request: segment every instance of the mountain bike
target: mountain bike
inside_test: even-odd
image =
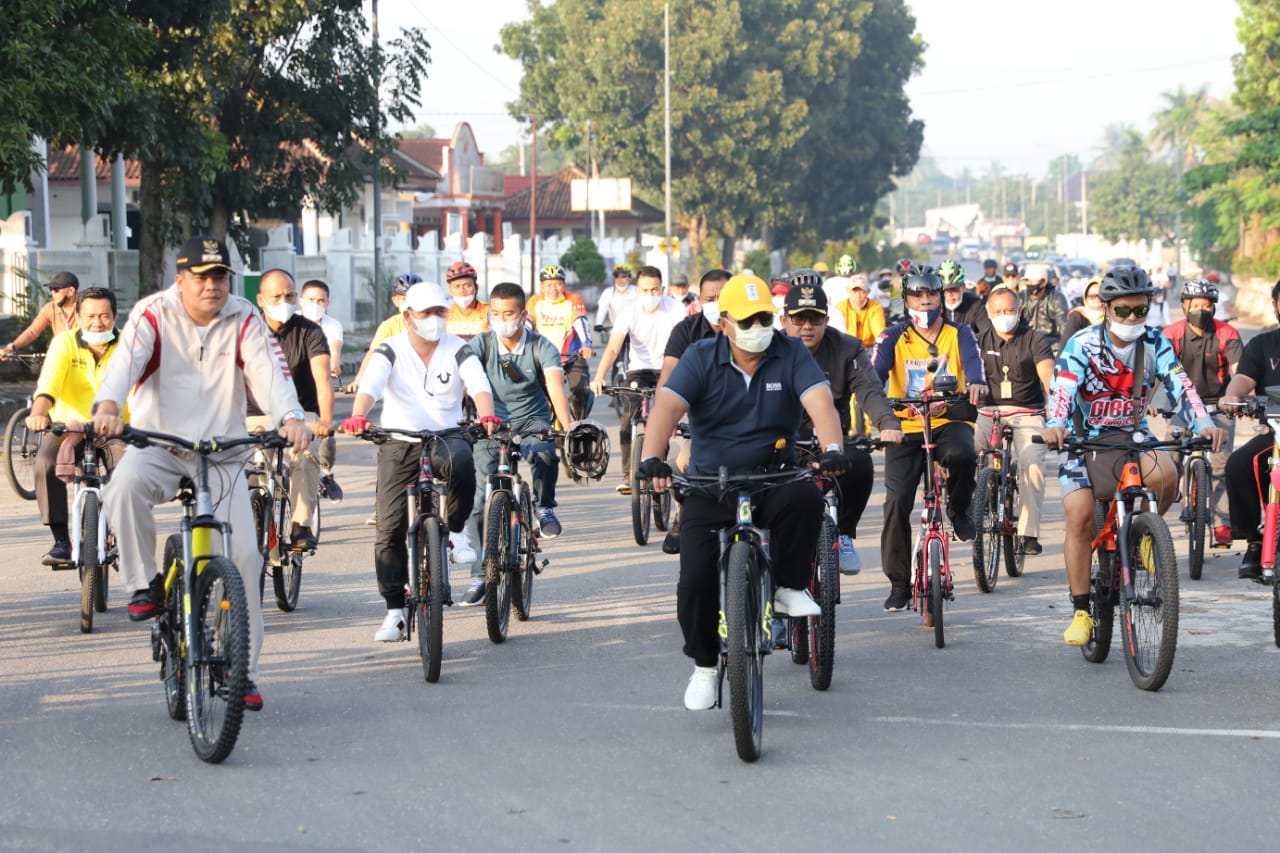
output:
[[[518,472],[522,439],[533,438],[550,441],[565,434],[557,430],[542,430],[526,433],[512,431],[509,424],[486,438],[497,445],[497,470],[486,479],[482,562],[485,570],[485,593],[486,627],[491,643],[502,643],[506,639],[512,606],[520,622],[527,620],[531,613],[533,579],[547,564],[547,560],[538,561],[539,547],[531,489]],[[485,438],[482,429],[477,438]]]
[[[1137,430],[1126,444],[1066,435],[1062,451],[1079,454],[1091,450],[1124,450],[1124,459],[1113,498],[1096,502],[1090,585],[1090,616],[1095,620],[1090,640],[1080,649],[1086,661],[1101,663],[1107,658],[1113,636],[1115,608],[1120,607],[1123,652],[1131,679],[1140,690],[1157,691],[1169,677],[1176,651],[1179,610],[1177,563],[1172,537],[1157,509],[1156,495],[1142,484],[1139,461],[1144,454],[1160,448],[1188,447],[1187,439],[1160,442]]]
[[[448,488],[447,480],[436,476],[431,459],[431,451],[437,439],[450,433],[426,430],[416,431],[370,425],[359,437],[381,445],[396,435],[416,440],[420,445],[419,474],[406,488],[411,521],[407,531],[409,592],[407,596],[404,641],[410,641],[416,626],[425,681],[433,684],[439,680],[442,658],[442,637],[443,606],[452,606],[448,579],[449,533],[444,509]]]
[[[118,570],[118,552],[114,534],[109,528],[103,507],[101,490],[106,481],[105,460],[100,462],[100,450],[95,446],[92,422],[83,424],[83,439],[79,447],[79,457],[70,508],[68,530],[77,532],[71,541],[71,559],[66,568],[78,568],[81,584],[80,629],[84,634],[92,631],[95,611],[101,613],[107,610],[109,575],[112,569]],[[65,424],[52,423],[49,430],[56,435],[65,435],[68,431]]]
[[[624,399],[627,394],[633,398],[631,405],[639,407],[631,423],[631,458],[629,468],[631,475],[630,495],[633,537],[638,546],[647,546],[651,524],[664,533],[669,529],[672,509],[672,497],[669,490],[660,494],[653,491],[649,480],[640,477],[638,473],[642,456],[644,436],[650,409],[656,388],[641,387],[634,382],[625,386],[607,386],[602,390],[616,399]]]
[[[266,577],[271,575],[277,607],[284,612],[292,612],[297,607],[304,558],[315,553],[315,549],[304,549],[292,541],[292,508],[290,496],[290,478],[286,450],[258,448],[254,451],[245,470],[249,480],[251,506],[253,511],[258,550],[264,559],[259,578],[260,599],[264,593]],[[319,503],[317,503],[313,535],[318,539],[320,531]],[[320,464],[312,457],[313,464]]]
[[[734,506],[736,523],[718,531],[722,585],[719,631],[722,649],[719,662],[716,707],[722,707],[725,676],[729,681],[729,702],[737,753],[740,759],[749,763],[759,758],[762,746],[763,701],[763,662],[773,649],[773,585],[769,552],[770,530],[754,526],[752,494],[792,482],[814,477],[808,467],[760,474],[731,474],[722,466],[717,476],[675,475],[672,482],[685,492],[702,491]]]
[[[1210,444],[1204,443],[1189,449],[1182,454],[1182,475],[1179,520],[1184,524],[1188,541],[1188,566],[1190,580],[1200,580],[1202,575],[1207,535],[1212,527],[1212,512],[1210,505],[1213,488],[1211,476],[1212,468],[1208,455]],[[1172,426],[1169,431],[1169,437],[1174,440],[1183,438],[1185,434],[1181,426]],[[1175,416],[1176,412],[1169,410],[1155,410],[1157,414],[1167,419]]]
[[[175,720],[186,720],[190,741],[198,757],[211,764],[223,761],[234,749],[242,724],[250,661],[248,604],[240,572],[228,555],[232,553],[230,524],[217,519],[209,471],[209,456],[247,445],[282,447],[288,443],[274,432],[229,439],[195,440],[126,426],[120,439],[136,447],[163,446],[197,454],[197,475],[194,481],[184,477],[176,496],[184,508],[179,533],[167,537],[160,575],[151,583],[165,604],[151,630],[152,659],[159,663],[169,716]]]
[[[32,399],[28,397],[25,406],[14,413],[7,423],[3,440],[6,474],[11,487],[17,496],[24,500],[32,501],[36,500],[35,481],[35,459],[40,443],[39,433],[29,430],[24,423],[31,412]],[[46,356],[42,353],[11,355],[8,360],[20,362],[37,371]]]
[[[1261,577],[1257,582],[1272,587],[1272,598],[1273,634],[1275,645],[1280,648],[1280,585],[1277,581],[1277,548],[1280,543],[1280,441],[1273,441],[1268,463],[1268,488],[1263,508],[1261,568]],[[1264,389],[1264,397],[1257,397],[1233,406],[1239,409],[1240,416],[1264,421],[1274,435],[1280,435],[1280,386],[1269,386]],[[1219,405],[1234,405],[1225,402]]]
[[[971,512],[971,516],[976,532],[973,545],[973,561],[975,578],[980,591],[990,593],[996,588],[1002,554],[1006,573],[1012,578],[1022,575],[1025,556],[1018,544],[1018,462],[1014,447],[1014,427],[1007,419],[1025,415],[1041,415],[1043,410],[1024,408],[1004,410],[994,407],[979,410],[979,416],[991,417],[992,423],[988,446],[981,450]]]

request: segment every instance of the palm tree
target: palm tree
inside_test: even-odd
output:
[[[1108,125],[1105,129],[1102,142],[1095,149],[1098,153],[1091,168],[1098,171],[1106,170],[1112,168],[1120,163],[1123,155],[1132,145],[1134,136],[1141,139],[1135,128],[1131,125],[1118,123]]]
[[[1148,138],[1156,151],[1167,151],[1175,160],[1180,169],[1193,168],[1198,162],[1194,136],[1195,131],[1204,121],[1209,109],[1209,102],[1206,85],[1190,91],[1180,85],[1177,91],[1163,93],[1165,107],[1153,115],[1155,126]]]

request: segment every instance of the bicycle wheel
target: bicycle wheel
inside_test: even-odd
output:
[[[839,552],[838,531],[833,521],[824,514],[820,531],[811,589],[814,598],[821,608],[821,615],[807,617],[807,627],[811,686],[816,690],[827,690],[831,683],[833,671],[835,644],[835,610],[839,593]]]
[[[486,590],[485,595],[486,626],[489,638],[495,644],[503,642],[506,638],[510,618],[512,598],[512,577],[515,572],[514,560],[516,555],[512,545],[512,528],[517,522],[513,515],[510,493],[504,490],[492,492],[485,512],[484,565]]]
[[[1000,513],[1000,471],[994,468],[987,467],[978,472],[970,513],[976,532],[973,542],[973,569],[978,588],[985,593],[994,591],[999,575],[999,568],[1002,549],[1002,535]]]
[[[241,727],[249,664],[248,608],[240,574],[235,565],[224,557],[216,557],[204,563],[195,581],[195,593],[191,600],[198,648],[187,650],[184,660],[188,689],[188,731],[193,748],[200,759],[210,763],[220,763],[234,748]]]
[[[1134,684],[1143,690],[1156,691],[1163,686],[1171,670],[1176,650],[1179,611],[1177,565],[1172,538],[1162,518],[1145,511],[1132,517],[1128,539],[1133,579],[1132,588],[1121,586],[1122,625],[1126,663]]]
[[[1092,552],[1091,559],[1090,594],[1090,616],[1095,620],[1090,639],[1081,649],[1082,656],[1089,662],[1102,663],[1108,656],[1113,634],[1115,601],[1114,576],[1114,552],[1099,547]],[[1109,507],[1107,502],[1096,502],[1093,532],[1095,536],[1103,527]]]
[[[118,568],[118,550],[114,534],[107,525],[105,540],[103,548],[104,558],[98,565],[98,581],[95,587],[94,608],[97,612],[102,613],[107,611],[108,591],[110,574],[113,567]]]
[[[928,542],[928,581],[929,585],[927,605],[932,614],[932,626],[934,631],[935,647],[945,648],[943,605],[944,607],[945,590],[942,577],[943,547],[942,542],[935,538]]]
[[[1018,489],[1018,475],[1016,463],[1011,461],[1005,473],[1005,487],[1002,491],[1003,521],[1002,538],[1006,574],[1011,577],[1020,577],[1023,571],[1026,555],[1019,546],[1017,531]]]
[[[1276,646],[1280,648],[1280,585],[1272,584],[1273,598],[1272,604],[1273,608],[1273,625],[1274,641]]]
[[[531,524],[533,509],[529,491],[526,487],[522,492],[520,500],[522,521],[516,523],[513,528],[516,541],[512,574],[512,600],[518,621],[525,621],[530,619],[534,576],[540,571],[537,567],[537,547]]]
[[[25,425],[25,420],[31,411],[29,406],[14,413],[8,421],[4,437],[4,445],[6,472],[10,485],[19,497],[26,500],[35,500],[35,457],[40,441],[39,434],[30,432]]]
[[[167,710],[172,720],[181,721],[186,720],[186,698],[185,675],[180,653],[181,611],[180,583],[173,583],[167,598],[166,609],[152,630],[153,659],[160,663],[160,677],[165,690]],[[182,541],[177,533],[166,538],[161,569],[165,575],[175,563],[180,565],[182,560]]]
[[[276,501],[275,528],[279,543],[279,563],[272,567],[272,577],[277,607],[284,612],[291,612],[295,610],[298,602],[302,570],[303,554],[292,549],[291,537],[286,534],[292,527],[292,510],[286,483]]]
[[[756,557],[749,542],[739,541],[732,544],[727,557],[728,589],[726,609],[726,624],[728,629],[727,660],[731,715],[737,752],[740,759],[749,762],[759,759],[762,744],[763,694],[761,636],[764,605],[758,580],[760,573],[754,564]]]
[[[264,595],[266,577],[271,571],[270,563],[272,550],[275,546],[269,502],[264,491],[254,486],[250,491],[250,500],[254,521],[256,548],[261,557],[261,565],[258,580],[260,603]]]
[[[1205,458],[1197,456],[1190,459],[1187,476],[1188,493],[1186,499],[1189,515],[1186,521],[1186,530],[1189,540],[1189,577],[1193,580],[1201,579],[1203,567],[1207,532],[1207,521],[1209,514],[1208,503],[1210,491],[1208,466]]]
[[[98,546],[97,539],[99,516],[98,496],[91,491],[84,495],[83,504],[81,508],[81,522],[79,534],[80,578],[82,586],[82,592],[80,612],[80,630],[84,633],[92,633],[96,599],[98,595],[98,586],[101,579],[97,553]]]
[[[807,664],[810,660],[810,643],[809,618],[787,618],[789,641],[792,662],[798,664]]]
[[[631,452],[631,510],[634,540],[638,546],[647,545],[650,527],[650,515],[652,504],[652,494],[648,489],[648,482],[641,480],[638,473],[642,452],[642,435],[638,434],[633,437]]]
[[[448,541],[443,524],[437,517],[424,518],[419,532],[418,599],[417,626],[420,652],[425,680],[433,684],[439,680],[442,657],[442,630],[444,587],[444,573],[448,557]]]

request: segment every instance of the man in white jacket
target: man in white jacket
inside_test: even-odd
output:
[[[124,429],[119,413],[132,388],[131,423],[140,428],[203,440],[245,434],[246,385],[297,451],[304,450],[312,439],[279,346],[250,301],[230,294],[231,277],[230,256],[223,241],[198,236],[184,243],[177,260],[178,271],[174,286],[140,300],[132,311],[94,402],[94,426],[99,435],[117,435]],[[126,588],[134,592],[128,608],[130,620],[141,621],[159,615],[163,606],[151,590],[151,579],[157,574],[154,505],[174,498],[182,477],[196,477],[197,457],[159,447],[128,449],[103,492],[109,521],[117,537]],[[232,524],[232,556],[247,590],[255,590],[261,565],[246,481],[241,469],[242,453],[217,459],[211,470],[220,517]],[[256,685],[263,632],[260,599],[251,593],[247,595],[250,623],[250,680],[244,703],[248,710],[261,710],[263,700]]]

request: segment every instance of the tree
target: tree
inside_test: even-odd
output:
[[[604,260],[594,242],[586,236],[579,236],[559,259],[559,263],[567,269],[575,272],[580,282],[587,283],[599,283],[604,282],[606,273]]]
[[[398,136],[407,139],[418,139],[423,138],[427,139],[438,138],[437,132],[433,126],[427,123],[423,123],[401,131]]]
[[[1206,85],[1191,91],[1180,85],[1176,92],[1165,92],[1162,96],[1165,102],[1164,108],[1153,115],[1154,126],[1148,138],[1156,150],[1166,151],[1183,170],[1196,166],[1197,160],[1197,146],[1195,140],[1195,132],[1203,122],[1209,107]]]
[[[1090,224],[1107,240],[1169,240],[1172,236],[1172,214],[1175,210],[1177,183],[1174,169],[1170,164],[1153,161],[1142,137],[1135,130],[1129,130],[1126,144],[1120,152],[1116,166],[1092,177],[1090,183]]]

